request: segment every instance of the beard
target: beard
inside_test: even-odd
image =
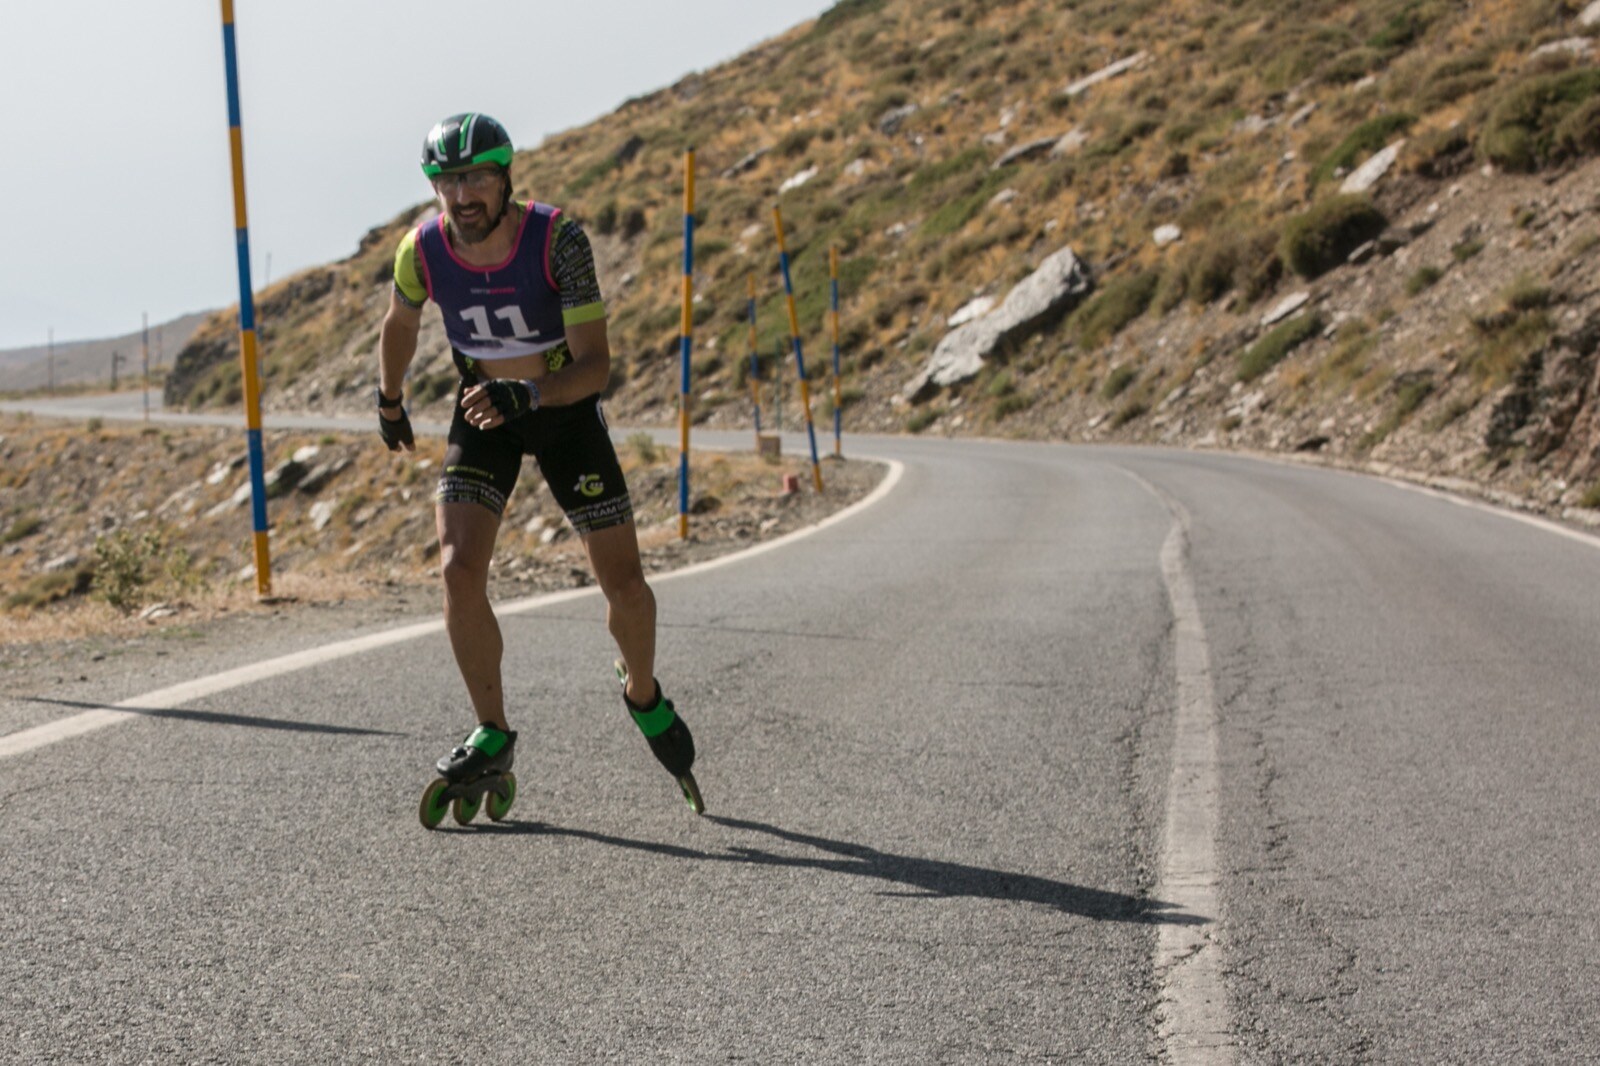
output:
[[[486,239],[498,226],[504,217],[506,209],[503,200],[500,207],[492,216],[487,205],[483,205],[466,218],[461,217],[458,213],[452,212],[451,219],[458,239],[465,244],[476,244]]]
[[[505,216],[511,202],[511,189],[509,179],[505,183],[497,208],[492,213],[489,204],[470,205],[470,214],[463,219],[460,205],[449,212],[457,239],[465,244],[475,244],[484,240],[495,231]]]

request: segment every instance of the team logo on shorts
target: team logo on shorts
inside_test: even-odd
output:
[[[591,474],[582,476],[574,487],[576,491],[589,498],[597,497],[605,491],[605,487],[599,476]]]

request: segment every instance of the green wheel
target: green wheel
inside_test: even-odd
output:
[[[703,815],[705,811],[705,806],[696,781],[692,773],[686,773],[677,779],[681,789],[686,803],[698,815]]]
[[[505,818],[514,802],[516,797],[516,780],[514,775],[508,772],[504,775],[503,780],[507,793],[503,801],[496,792],[492,790],[484,795],[485,809],[488,817],[495,822],[499,822]]]
[[[442,821],[450,804],[441,797],[449,785],[444,779],[437,779],[424,790],[419,807],[419,818],[423,827],[430,830],[435,829]]]
[[[482,804],[482,795],[473,798],[459,797],[455,800],[452,806],[452,814],[458,825],[467,826],[477,814]]]

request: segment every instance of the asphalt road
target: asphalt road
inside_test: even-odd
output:
[[[899,484],[874,506],[781,549],[659,584],[662,682],[696,732],[708,816],[690,814],[621,711],[600,600],[592,593],[503,619],[521,794],[506,824],[424,832],[414,811],[434,758],[464,734],[469,718],[445,640],[438,632],[135,716],[120,724],[0,759],[0,1060],[124,1062],[1137,1062],[1186,1053],[1160,1036],[1162,981],[1152,959],[1163,926],[1202,925],[1219,955],[1228,1037],[1215,1053],[1238,1062],[1577,1062],[1596,1056],[1600,741],[1600,544],[1368,479],[1209,453],[873,438],[855,447],[905,464]],[[1174,610],[1160,562],[1175,516],[1161,492],[1187,516],[1191,577],[1215,687],[1217,914],[1196,914],[1158,894],[1174,747]],[[8,693],[36,708],[58,692]],[[129,676],[127,697],[156,687]]]

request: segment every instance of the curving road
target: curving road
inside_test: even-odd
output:
[[[460,736],[464,704],[444,638],[435,628],[314,663],[109,715],[96,730],[0,753],[0,1047],[17,1061],[810,1063],[1579,1061],[1597,1046],[1600,723],[1600,544],[1365,478],[1209,453],[873,438],[852,445],[902,465],[897,484],[874,505],[778,549],[660,582],[663,682],[695,728],[709,816],[691,816],[620,711],[600,602],[592,592],[521,604],[503,620],[523,791],[507,824],[424,832],[414,810],[432,759]],[[49,726],[95,712],[43,690],[0,700]],[[128,677],[128,700],[158,684]]]

